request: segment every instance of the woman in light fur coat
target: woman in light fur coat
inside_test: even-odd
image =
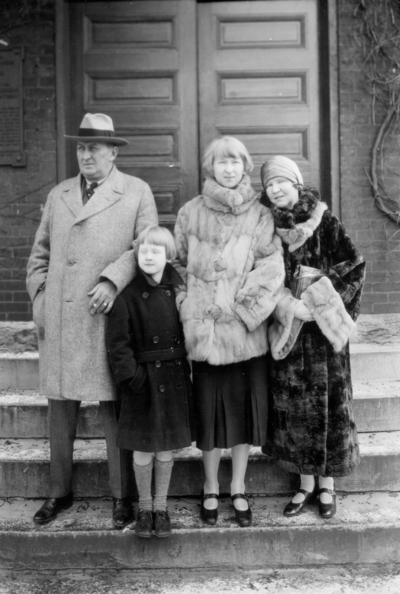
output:
[[[272,357],[269,390],[270,405],[268,442],[263,451],[274,458],[287,471],[300,474],[300,488],[284,510],[284,515],[290,517],[299,514],[314,494],[316,475],[318,479],[319,514],[324,518],[331,518],[335,514],[336,506],[333,478],[350,474],[359,461],[359,448],[352,406],[352,389],[350,368],[349,337],[359,312],[361,295],[365,276],[365,263],[340,222],[321,200],[316,188],[304,187],[301,174],[296,164],[288,158],[277,156],[268,160],[260,170],[264,192],[260,201],[272,209],[277,233],[282,239],[286,274],[285,287],[274,314],[274,320],[268,331]]]
[[[198,427],[197,445],[203,452],[205,475],[201,504],[201,518],[211,526],[217,522],[219,489],[218,471],[222,448],[232,448],[232,471],[231,494],[236,520],[240,526],[250,526],[252,518],[244,483],[250,444],[263,445],[266,440],[267,402],[266,354],[268,349],[266,330],[266,320],[275,307],[279,293],[283,288],[284,275],[281,242],[274,234],[274,225],[270,209],[260,204],[259,197],[251,186],[249,175],[253,165],[247,150],[240,141],[232,137],[224,137],[214,141],[205,151],[203,161],[205,180],[202,194],[185,204],[179,211],[175,231],[178,256],[187,285],[177,297],[188,356],[193,362],[193,388]]]

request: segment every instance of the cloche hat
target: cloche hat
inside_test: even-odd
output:
[[[83,118],[77,136],[73,136],[65,135],[65,138],[78,141],[89,142],[97,141],[100,142],[105,142],[119,146],[123,146],[129,144],[129,141],[115,136],[114,126],[111,117],[101,113],[95,114],[86,113]]]

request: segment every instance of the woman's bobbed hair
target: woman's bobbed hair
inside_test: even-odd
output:
[[[137,262],[138,258],[139,247],[144,243],[146,243],[165,247],[167,260],[173,260],[176,256],[176,248],[174,238],[171,232],[167,228],[158,226],[149,226],[141,232],[134,243],[134,254]]]
[[[248,151],[242,142],[236,138],[231,136],[224,136],[221,138],[215,139],[204,151],[202,162],[202,168],[204,173],[209,176],[214,177],[214,172],[213,167],[215,159],[228,157],[233,158],[240,157],[244,164],[244,172],[249,173],[254,167],[253,162]]]

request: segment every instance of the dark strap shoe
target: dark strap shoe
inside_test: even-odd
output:
[[[217,523],[218,515],[218,508],[212,509],[208,509],[204,507],[204,500],[213,498],[219,500],[219,495],[214,493],[204,494],[204,492],[202,489],[200,496],[201,500],[200,509],[200,517],[206,524],[210,525],[214,525]]]
[[[153,517],[154,522],[153,524],[155,532],[155,536],[161,538],[169,537],[172,532],[170,519],[169,514],[167,510],[155,510]]]
[[[138,537],[145,538],[150,538],[152,533],[153,521],[153,515],[152,511],[146,510],[139,510],[137,516],[135,529],[135,533]]]
[[[113,509],[112,518],[113,524],[116,529],[122,529],[128,524],[133,521],[134,516],[133,515],[132,501],[130,497],[126,497],[121,499],[113,498]]]
[[[246,527],[251,526],[252,522],[252,512],[250,506],[248,502],[248,498],[246,494],[237,493],[237,494],[231,496],[232,501],[235,513],[235,518],[237,522],[240,527]],[[243,499],[247,501],[248,505],[248,510],[238,510],[234,505],[234,501],[238,499]]]
[[[291,501],[285,506],[283,513],[284,516],[288,517],[292,517],[297,515],[301,513],[306,505],[309,503],[314,494],[314,489],[312,492],[308,492],[307,490],[299,488],[297,492],[294,497],[299,493],[302,493],[304,496],[304,500],[298,503]]]
[[[318,492],[319,506],[319,513],[322,518],[326,519],[330,519],[335,515],[336,511],[336,492],[333,490],[325,488],[320,488]],[[322,503],[320,499],[320,494],[325,492],[332,496],[332,501],[329,503]]]
[[[41,507],[35,514],[33,519],[36,524],[41,525],[46,524],[50,522],[55,519],[60,511],[65,510],[71,507],[73,503],[73,494],[72,492],[67,495],[63,497],[59,498],[49,498],[45,501]]]

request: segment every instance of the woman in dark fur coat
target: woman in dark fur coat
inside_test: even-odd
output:
[[[359,312],[361,295],[365,276],[365,262],[350,239],[341,223],[320,200],[319,192],[314,188],[303,186],[303,180],[297,165],[289,158],[277,156],[268,160],[261,169],[261,177],[264,190],[261,202],[272,209],[277,233],[282,238],[286,276],[284,291],[274,313],[274,320],[268,329],[272,358],[269,388],[270,406],[270,422],[269,441],[262,451],[274,458],[280,466],[290,472],[300,474],[300,488],[284,510],[284,515],[290,517],[299,514],[315,492],[315,476],[318,476],[319,511],[323,518],[332,518],[336,510],[336,498],[332,478],[349,475],[359,462],[359,447],[352,406],[352,389],[348,340]]]

